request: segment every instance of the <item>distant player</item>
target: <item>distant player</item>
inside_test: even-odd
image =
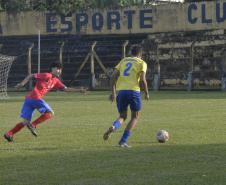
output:
[[[60,81],[58,77],[61,75],[62,71],[62,65],[59,63],[55,62],[51,64],[49,73],[38,73],[29,75],[20,83],[16,85],[16,88],[20,88],[22,87],[33,78],[37,79],[36,80],[36,84],[33,90],[26,96],[21,112],[21,117],[23,120],[15,125],[15,127],[10,130],[6,133],[4,134],[4,138],[9,142],[13,142],[13,136],[18,132],[25,126],[29,129],[34,136],[37,136],[36,128],[38,124],[39,124],[49,119],[53,116],[54,113],[52,109],[43,99],[44,95],[51,90],[54,89],[62,90],[68,92],[79,92],[83,93],[87,90],[83,89],[68,88]],[[41,114],[41,116],[35,120],[36,121],[31,122],[34,110],[38,110]]]
[[[127,112],[128,106],[130,106],[131,112],[131,119],[127,125],[121,138],[119,142],[119,146],[129,148],[127,147],[132,147],[126,143],[129,137],[138,120],[139,115],[141,108],[141,103],[140,82],[143,86],[146,100],[149,100],[149,96],[147,84],[146,79],[147,64],[141,59],[142,55],[142,49],[139,45],[134,45],[131,49],[131,57],[127,57],[121,60],[117,66],[116,66],[112,76],[111,83],[111,87],[112,93],[110,96],[110,100],[113,102],[116,98],[117,104],[117,108],[119,113],[119,117],[114,121],[112,125],[104,134],[103,139],[107,140],[113,132],[120,128],[120,127],[127,118]],[[117,99],[116,96],[116,90],[117,92]]]

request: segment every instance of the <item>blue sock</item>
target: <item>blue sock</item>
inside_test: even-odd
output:
[[[117,120],[113,122],[113,127],[114,125],[115,130],[120,128],[121,124],[118,120]]]
[[[125,130],[122,136],[120,141],[118,142],[121,143],[126,143],[128,139],[131,134],[131,131],[127,130]]]

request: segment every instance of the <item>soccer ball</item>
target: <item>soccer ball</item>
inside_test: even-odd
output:
[[[156,138],[158,142],[163,143],[169,140],[169,133],[165,130],[159,130],[156,135]]]

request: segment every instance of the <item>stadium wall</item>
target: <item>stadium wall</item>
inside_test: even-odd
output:
[[[164,32],[189,31],[219,29],[224,29],[226,26],[226,0],[219,0],[217,1],[207,1],[196,3],[172,3],[146,6],[144,7],[134,7],[122,9],[117,9],[91,10],[80,12],[76,12],[67,16],[60,15],[50,12],[36,12],[8,13],[4,12],[0,13],[0,34],[3,36],[36,35],[38,30],[40,30],[42,35],[59,34],[77,34],[92,35],[101,34],[99,35],[120,34],[155,33]]]
[[[50,12],[44,13],[30,12],[26,12],[18,14],[12,14],[0,13],[0,20],[1,25],[0,30],[1,34],[0,39],[0,53],[7,55],[18,56],[12,67],[9,77],[8,83],[12,87],[27,75],[27,69],[28,51],[31,45],[35,45],[31,51],[32,67],[32,73],[37,72],[38,58],[38,48],[37,33],[39,28],[41,31],[41,72],[48,70],[49,63],[60,58],[60,52],[62,46],[62,60],[64,67],[62,78],[67,85],[89,85],[91,76],[90,73],[90,59],[87,63],[76,80],[71,84],[77,71],[89,52],[92,44],[97,41],[95,51],[109,72],[123,56],[122,53],[122,47],[127,39],[129,44],[126,48],[128,52],[129,46],[133,44],[142,44],[145,51],[145,59],[148,64],[148,73],[147,75],[149,86],[154,89],[155,76],[159,77],[159,81],[155,84],[160,84],[160,89],[187,89],[189,83],[188,79],[190,74],[192,74],[193,89],[222,89],[222,79],[225,78],[225,90],[226,88],[226,34],[225,30],[226,8],[226,0],[185,4],[179,3],[162,4],[144,7],[115,10],[93,10],[75,13],[70,16],[61,16]],[[95,66],[96,87],[105,88],[109,85],[107,77],[96,61]]]

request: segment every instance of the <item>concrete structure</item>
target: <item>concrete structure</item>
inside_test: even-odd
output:
[[[0,15],[0,34],[3,36],[36,35],[40,29],[42,35],[59,34],[69,34],[92,35],[127,34],[137,34],[167,32],[190,31],[207,30],[224,29],[226,26],[226,0],[219,0],[217,1],[205,1],[197,3],[170,3],[151,5],[143,7],[135,7],[120,9],[91,10],[83,12],[76,12],[69,16],[57,15],[56,13],[46,12],[28,12],[9,14],[2,12]]]
[[[0,13],[0,52],[7,55],[15,55],[19,57],[13,66],[9,78],[9,82],[14,84],[26,76],[27,71],[36,72],[37,66],[37,34],[39,29],[41,33],[41,71],[47,69],[50,62],[54,60],[59,60],[64,64],[63,78],[67,84],[72,81],[77,70],[88,53],[93,42],[96,41],[95,51],[105,67],[110,71],[126,52],[131,44],[138,43],[142,43],[145,53],[145,59],[148,63],[148,81],[150,86],[156,90],[168,88],[172,88],[188,90],[207,88],[208,89],[226,89],[225,81],[226,67],[225,53],[226,37],[225,31],[226,23],[226,0],[220,0],[218,1],[202,1],[198,3],[153,3],[145,7],[134,7],[125,9],[113,10],[92,10],[84,12],[77,12],[69,16],[61,16],[54,13],[45,12],[47,13],[28,12],[17,14],[12,14]],[[93,86],[103,85],[108,78],[101,71],[101,67],[95,66],[95,75],[92,69],[92,76],[97,78],[91,82]],[[77,79],[73,81],[75,85],[90,84],[90,66],[87,65]],[[28,58],[31,63],[28,71],[26,61]],[[126,40],[130,44],[125,48]]]

